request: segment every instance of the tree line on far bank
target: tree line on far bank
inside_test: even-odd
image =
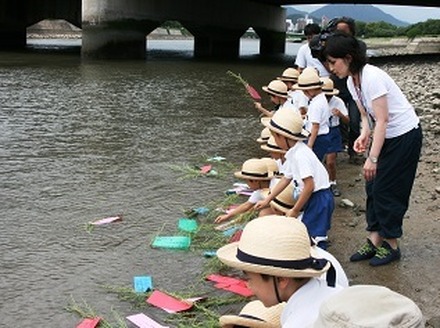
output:
[[[381,37],[407,37],[411,39],[420,36],[431,36],[440,35],[440,20],[436,19],[429,19],[429,20],[404,27],[398,27],[392,24],[381,21],[382,22],[370,22],[368,23],[360,21],[356,21],[357,36],[364,38]]]
[[[381,21],[382,22],[368,22],[356,21],[357,36],[364,38],[383,37],[407,37],[411,39],[420,36],[436,36],[440,35],[440,19],[429,19],[427,21],[410,25],[405,27],[399,27],[392,24]],[[160,25],[164,28],[171,29],[180,29],[184,35],[191,35],[178,21],[168,21]]]

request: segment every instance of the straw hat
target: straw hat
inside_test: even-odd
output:
[[[321,81],[323,82],[322,89],[325,95],[335,95],[339,94],[339,90],[335,88],[334,89],[334,84],[332,80],[329,78],[322,78]]]
[[[237,325],[242,326],[256,328],[280,328],[281,326],[280,317],[285,305],[284,302],[271,307],[265,307],[261,301],[256,300],[250,302],[244,306],[239,315],[224,315],[219,318],[220,324],[222,328],[232,328]]]
[[[282,76],[276,78],[279,80],[284,81],[297,82],[300,72],[297,70],[293,68],[287,68],[287,69],[283,71]]]
[[[274,80],[270,82],[268,86],[263,86],[262,89],[267,93],[276,96],[284,98],[288,98],[288,90],[286,84],[283,82],[278,80]]]
[[[290,184],[277,196],[270,202],[270,206],[284,213],[286,213],[291,209],[293,208],[296,202],[294,198],[293,197],[293,193],[294,187],[292,183],[288,183]]]
[[[425,323],[422,313],[416,304],[410,299],[383,286],[369,285],[358,285],[346,288],[336,294],[327,300],[321,305],[318,317],[314,324],[309,328],[379,328],[383,327],[416,328],[425,328]]]
[[[242,179],[255,180],[269,180],[273,178],[273,173],[269,169],[266,161],[265,160],[253,158],[245,161],[242,165],[242,170],[234,173],[235,177]]]
[[[267,142],[271,135],[270,129],[266,127],[261,131],[260,136],[256,141],[261,144],[263,144]]]
[[[300,278],[317,277],[328,271],[331,265],[326,259],[318,259],[311,256],[312,249],[309,236],[307,229],[303,223],[296,219],[283,216],[271,215],[257,218],[247,223],[243,231],[240,241],[228,244],[222,247],[217,251],[217,255],[220,261],[231,267],[244,271],[265,274],[272,276],[283,277],[296,277]]]
[[[270,136],[266,144],[263,144],[259,147],[263,150],[270,152],[284,154],[286,153],[286,151],[282,149],[277,145],[273,136]]]
[[[271,119],[271,117],[266,116],[262,116],[264,117],[261,117],[260,121],[263,126],[267,127],[267,126]]]
[[[294,112],[288,108],[281,108],[276,112],[268,122],[264,122],[268,128],[272,131],[291,139],[298,140],[303,140],[308,138],[309,132],[303,129],[303,121],[300,115]]]
[[[317,72],[314,68],[308,67],[309,68],[305,68],[298,78],[298,83],[292,86],[292,89],[305,90],[316,89],[320,89],[323,83],[322,83]]]
[[[279,168],[277,163],[275,159],[268,157],[263,157],[265,158],[261,158],[261,160],[265,161],[268,168],[269,172],[272,172],[273,176],[275,176],[279,175]]]

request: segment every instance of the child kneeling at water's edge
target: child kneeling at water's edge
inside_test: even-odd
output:
[[[236,208],[226,214],[218,216],[213,223],[220,223],[230,219],[235,216],[252,210],[258,201],[264,198],[264,190],[267,190],[270,186],[270,182],[274,176],[274,170],[278,168],[274,159],[274,165],[268,165],[268,158],[259,159],[255,158],[247,160],[243,163],[241,171],[234,173],[235,177],[245,180],[250,188],[253,192],[247,201],[241,204]],[[265,208],[261,208],[260,215],[264,215]],[[267,204],[266,208],[269,208]]]

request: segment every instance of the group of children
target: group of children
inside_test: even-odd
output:
[[[258,140],[261,148],[270,154],[270,158],[252,158],[243,163],[240,171],[235,173],[235,177],[244,180],[253,192],[248,200],[231,211],[216,218],[214,223],[221,223],[247,211],[256,210],[259,217],[247,223],[238,242],[227,244],[217,251],[218,258],[227,265],[243,271],[249,287],[258,299],[246,305],[238,316],[222,316],[219,323],[224,327],[323,327],[352,326],[370,320],[366,327],[377,327],[374,316],[367,318],[361,307],[346,307],[347,299],[357,298],[359,305],[362,299],[375,299],[375,312],[385,311],[381,319],[391,323],[411,322],[407,327],[423,327],[424,321],[419,309],[411,300],[386,288],[377,286],[361,286],[349,287],[348,279],[339,262],[327,250],[328,233],[334,208],[334,196],[339,196],[336,186],[336,154],[342,150],[342,141],[338,126],[342,120],[345,124],[349,120],[344,102],[337,96],[338,92],[329,78],[321,79],[314,68],[305,68],[301,73],[293,68],[288,68],[276,79],[263,88],[277,108],[270,112],[258,102],[254,106],[265,116],[260,120],[264,127]],[[396,310],[388,314],[385,313],[390,306],[396,306]],[[404,307],[412,311],[405,311],[396,305]]]
[[[330,79],[321,80],[316,70],[312,68],[305,68],[301,74],[295,68],[287,68],[282,75],[262,88],[270,97],[271,102],[277,106],[277,110],[269,111],[258,102],[254,106],[265,116],[260,120],[264,126],[259,140],[262,149],[267,151],[273,160],[267,159],[251,159],[243,163],[241,172],[236,172],[235,176],[246,181],[250,189],[254,191],[247,201],[228,213],[216,218],[215,223],[220,223],[242,213],[252,210],[258,210],[260,216],[280,213],[273,206],[279,202],[278,196],[283,192],[290,192],[290,199],[284,204],[288,204],[283,214],[300,219],[306,226],[310,235],[322,249],[326,249],[332,214],[334,209],[334,200],[336,181],[336,153],[342,150],[342,140],[338,127],[340,120],[347,122],[348,118],[344,103],[339,99]],[[264,189],[271,191],[265,195]]]

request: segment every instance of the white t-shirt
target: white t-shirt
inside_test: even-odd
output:
[[[329,121],[330,115],[329,104],[324,94],[325,93],[321,93],[312,98],[308,106],[307,114],[305,120],[305,129],[310,132],[312,127],[312,123],[318,123],[319,125],[318,135],[323,135],[329,133]]]
[[[288,97],[289,95],[288,101],[290,101],[295,109],[300,115],[300,108],[303,107],[307,108],[309,100],[307,96],[304,94],[302,90],[291,90],[289,91],[288,92]]]
[[[313,323],[318,317],[320,305],[330,297],[343,289],[341,286],[329,287],[325,281],[315,278],[313,278],[293,294],[289,299],[281,315],[281,323],[283,328],[303,328]]]
[[[298,113],[299,113],[299,111],[290,100],[288,97],[287,100],[282,104],[278,107],[277,111],[283,108],[288,108],[292,110],[293,112]]]
[[[384,71],[373,65],[366,64],[360,74],[361,85],[359,90],[357,91],[354,85],[353,78],[350,76],[347,80],[347,86],[354,100],[359,100],[371,116],[375,119],[375,115],[372,106],[372,101],[382,96],[386,96],[388,107],[388,121],[386,131],[386,138],[393,138],[402,135],[416,127],[419,123],[419,119],[416,114],[414,109],[400,89],[391,77]]]
[[[263,200],[265,199],[266,195],[265,196],[265,191],[267,191],[267,189],[260,189],[253,191],[251,195],[249,196],[248,201],[249,202],[253,204],[256,204],[258,201]]]
[[[310,48],[308,43],[301,45],[296,55],[295,64],[302,69],[303,69],[307,67],[313,67],[318,70],[320,78],[321,77],[326,77],[330,76],[330,74],[320,61],[312,56]]]
[[[340,122],[340,117],[332,114],[332,110],[335,108],[339,110],[343,115],[348,115],[348,111],[346,106],[343,100],[337,96],[333,96],[328,103],[329,104],[330,116],[330,127],[335,127],[339,126]]]
[[[303,141],[298,141],[294,146],[287,151],[285,155],[284,172],[284,176],[287,178],[302,182],[302,180],[309,177],[313,177],[314,183],[314,192],[322,189],[326,189],[330,187],[329,178],[327,171],[310,147],[308,147]]]

